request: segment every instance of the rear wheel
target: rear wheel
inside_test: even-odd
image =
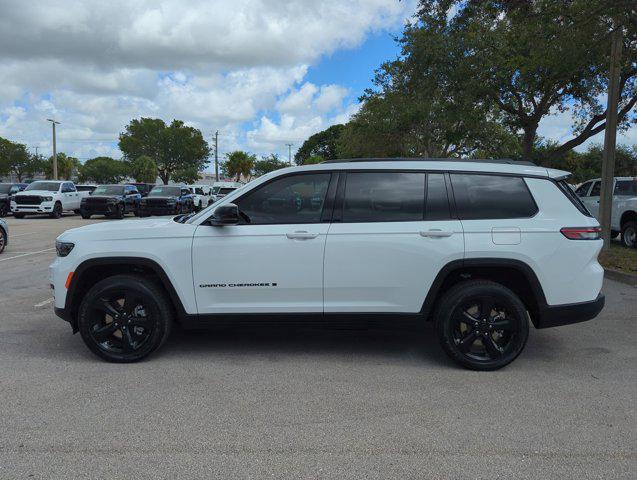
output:
[[[54,206],[52,213],[50,215],[51,218],[58,219],[62,217],[62,212],[63,212],[61,203],[57,202]]]
[[[512,362],[522,351],[527,341],[529,330],[526,308],[519,298],[509,289],[495,282],[478,280],[462,282],[451,288],[440,301],[435,318],[436,330],[441,344],[446,353],[456,362],[465,367],[476,370],[495,370]]]
[[[88,348],[100,357],[112,362],[124,363],[138,361],[148,356],[165,342],[170,332],[172,323],[172,309],[162,288],[155,283],[143,277],[134,275],[118,275],[103,280],[92,287],[81,303],[78,316],[78,324],[81,335]]]
[[[637,221],[628,221],[623,225],[621,233],[621,238],[622,244],[626,247],[633,248],[637,247]]]

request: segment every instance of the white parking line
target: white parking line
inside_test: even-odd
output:
[[[53,302],[54,300],[54,298],[53,297],[34,305],[35,308],[39,308],[49,304]]]
[[[55,246],[51,248],[39,251],[26,253],[20,255],[16,255],[12,257],[4,258],[0,259],[0,262],[2,262],[18,258],[24,257],[26,256],[39,254],[55,250]]]
[[[12,238],[29,235],[34,235],[38,233],[39,232],[30,232],[28,233],[12,234],[11,233],[10,238]]]

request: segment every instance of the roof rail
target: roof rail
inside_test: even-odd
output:
[[[461,162],[484,163],[507,164],[516,165],[539,166],[533,162],[524,160],[504,159],[493,159],[451,158],[425,158],[403,157],[392,157],[390,158],[364,158],[342,159],[327,160],[321,163],[345,163],[368,162],[402,161],[426,161],[449,162]]]

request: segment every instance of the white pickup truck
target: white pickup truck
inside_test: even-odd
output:
[[[212,193],[212,187],[209,185],[186,185],[193,195],[193,200],[194,206],[197,211],[201,210],[207,207],[210,202],[211,197]]]
[[[628,247],[637,248],[637,177],[615,177],[614,183],[612,213],[611,218],[611,233],[614,238],[621,233],[621,239],[624,246]],[[594,179],[586,182],[581,185],[576,189],[576,193],[592,214],[599,219],[599,207],[601,188],[601,179]]]
[[[71,211],[77,214],[80,210],[81,199],[91,194],[89,191],[77,191],[73,182],[69,181],[43,180],[45,181],[36,181],[28,185],[25,190],[15,195],[12,200],[11,205],[11,210],[15,218],[22,218],[26,215],[31,214],[47,214],[52,218],[60,218],[65,211]]]

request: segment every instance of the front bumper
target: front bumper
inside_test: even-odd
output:
[[[540,314],[535,323],[536,328],[547,328],[565,325],[582,322],[595,318],[601,311],[605,304],[605,296],[600,293],[595,301],[553,306],[546,306],[540,310]]]
[[[111,215],[115,213],[117,209],[117,203],[110,203],[106,204],[98,205],[83,204],[80,209],[81,213],[95,215]]]
[[[16,204],[15,202],[11,202],[11,209],[12,213],[52,213],[55,203],[56,202],[50,201],[52,202],[43,202],[38,205],[30,205]]]
[[[173,215],[179,212],[179,205],[161,206],[146,206],[142,205],[140,208],[140,213],[147,215],[156,215],[158,216]]]

